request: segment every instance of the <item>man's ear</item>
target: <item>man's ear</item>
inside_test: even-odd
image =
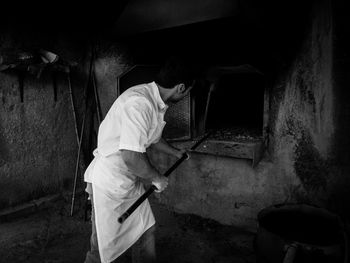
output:
[[[181,94],[181,93],[185,92],[185,88],[186,88],[184,83],[181,83],[177,85],[177,92]]]

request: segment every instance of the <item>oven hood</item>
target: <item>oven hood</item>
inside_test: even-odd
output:
[[[239,1],[237,0],[130,0],[116,22],[114,28],[115,35],[120,36],[134,35],[145,32],[175,27],[190,24],[233,16],[237,14]]]

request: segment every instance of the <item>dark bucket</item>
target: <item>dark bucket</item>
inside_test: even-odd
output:
[[[303,204],[287,204],[268,207],[260,211],[258,215],[258,230],[255,242],[256,255],[258,263],[307,263],[315,262],[320,263],[344,263],[347,259],[347,242],[345,233],[339,217],[325,209]]]

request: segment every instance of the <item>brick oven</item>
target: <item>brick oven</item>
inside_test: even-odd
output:
[[[183,100],[176,104],[170,106],[165,116],[166,126],[162,135],[169,141],[179,141],[185,144],[190,143],[208,132],[211,134],[207,141],[199,147],[196,151],[201,153],[248,159],[254,167],[260,160],[267,142],[268,97],[263,73],[249,64],[234,66],[209,66],[202,77],[196,80],[197,87]],[[119,76],[118,81],[118,95],[131,86],[152,81],[159,68],[157,65],[136,64]]]

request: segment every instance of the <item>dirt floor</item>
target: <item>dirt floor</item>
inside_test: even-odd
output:
[[[76,212],[73,217],[69,216],[70,208],[69,198],[58,200],[48,208],[27,216],[0,223],[0,263],[75,263],[84,262],[85,254],[89,247],[89,239],[91,231],[91,222],[84,220],[84,199],[82,195],[76,202]],[[187,214],[178,214],[155,202],[151,201],[158,226],[156,236],[159,262],[175,263],[229,263],[254,263],[255,259],[252,247],[254,234],[229,226],[224,226],[214,221]]]

